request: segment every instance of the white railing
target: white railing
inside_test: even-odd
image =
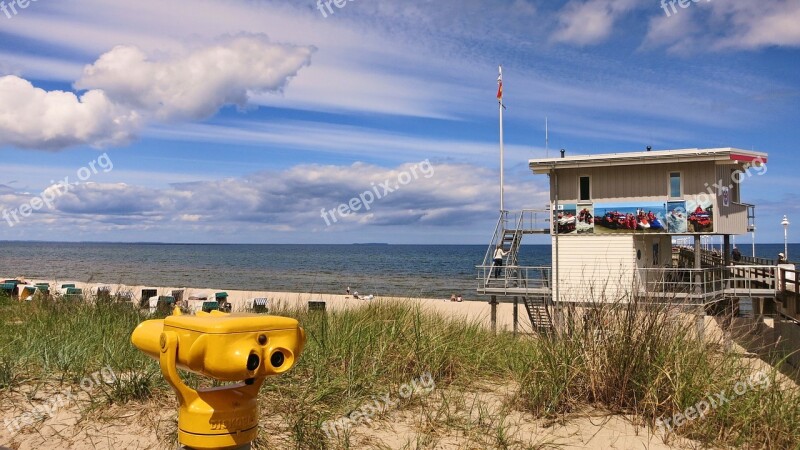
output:
[[[496,290],[523,289],[527,291],[538,291],[549,289],[551,285],[552,275],[551,267],[547,266],[505,266],[483,265],[477,266],[479,285],[479,290]]]
[[[773,266],[739,266],[706,268],[702,269],[666,268],[637,269],[640,293],[646,295],[667,295],[679,294],[684,298],[707,301],[712,301],[716,298],[726,295],[744,297],[756,297],[776,294],[778,290],[777,268]]]

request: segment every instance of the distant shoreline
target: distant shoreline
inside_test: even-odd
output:
[[[215,292],[226,292],[235,313],[250,310],[254,298],[269,298],[271,303],[270,311],[277,307],[306,308],[309,301],[325,301],[327,311],[333,311],[366,306],[373,302],[386,301],[390,302],[411,303],[419,306],[424,310],[436,312],[450,318],[476,321],[487,327],[491,325],[490,315],[491,309],[488,301],[472,301],[454,302],[444,298],[420,298],[389,296],[375,296],[370,300],[363,299],[370,292],[359,292],[361,299],[356,299],[351,295],[322,293],[283,292],[248,290],[240,290],[188,287],[173,287],[113,284],[109,283],[90,283],[68,280],[53,280],[30,278],[24,278],[28,283],[50,283],[52,292],[57,292],[61,284],[74,284],[76,288],[82,289],[84,295],[90,295],[96,288],[101,286],[110,288],[110,293],[127,292],[133,293],[133,303],[140,302],[142,290],[147,289],[155,290],[158,296],[171,296],[173,291],[184,290],[184,301],[193,295],[206,294],[213,298]],[[513,327],[512,304],[503,302],[498,305],[498,315],[497,319],[498,329],[510,331]],[[522,321],[524,313],[522,308],[519,316]]]

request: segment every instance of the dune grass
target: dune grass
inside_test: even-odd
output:
[[[733,392],[735,385],[757,371],[751,361],[712,342],[698,342],[692,325],[670,308],[646,306],[635,303],[597,305],[595,317],[587,322],[579,310],[567,316],[563,334],[515,337],[505,332],[495,335],[479,324],[441,317],[405,303],[374,302],[356,310],[320,312],[283,308],[272,313],[298,318],[308,333],[307,346],[298,364],[285,375],[268,379],[262,391],[262,432],[254,448],[276,448],[275,437],[280,435],[288,449],[354,448],[348,432],[331,440],[322,429],[323,422],[338,419],[380,396],[429,373],[436,384],[435,404],[416,397],[398,400],[393,409],[420,413],[422,442],[410,443],[408,448],[435,448],[438,431],[454,427],[477,432],[484,448],[548,448],[548,444],[516,442],[502,416],[478,410],[476,423],[468,423],[449,412],[455,404],[465,405],[464,393],[488,385],[513,387],[515,393],[502,410],[532,413],[537,418],[559,419],[592,407],[635,416],[643,425],[654,427],[657,419],[669,417],[720,391]],[[0,299],[0,314],[5,322],[0,329],[0,394],[34,382],[73,385],[89,374],[109,365],[118,376],[114,383],[104,386],[93,401],[96,406],[133,402],[145,404],[153,397],[162,397],[169,391],[159,372],[157,363],[134,348],[129,341],[131,330],[146,317],[129,305],[110,302],[79,302],[50,301],[16,302]],[[766,371],[770,383],[757,389],[753,388],[699,418],[674,429],[674,433],[712,446],[800,450],[800,394],[795,386],[779,381],[776,370]],[[188,376],[189,382],[200,383],[198,377]],[[388,417],[389,410],[376,418]]]

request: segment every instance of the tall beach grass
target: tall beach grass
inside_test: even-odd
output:
[[[763,389],[752,389],[702,417],[674,429],[674,433],[710,446],[779,449],[800,449],[800,393],[794,384],[780,381],[778,371],[756,367],[751,360],[712,342],[697,340],[692,322],[673,308],[635,303],[595,304],[594,313],[574,309],[566,316],[563,331],[545,336],[514,336],[509,333],[493,334],[480,323],[448,318],[421,309],[412,302],[373,302],[356,309],[322,312],[283,307],[273,313],[299,319],[309,339],[297,366],[282,376],[268,379],[262,391],[262,432],[255,448],[275,448],[274,436],[282,436],[285,446],[300,449],[353,448],[349,436],[330,439],[322,429],[323,422],[342,417],[367,402],[429,372],[435,381],[438,405],[463,403],[463,392],[482,390],[486,386],[510,386],[514,393],[506,408],[546,419],[566,419],[591,407],[632,416],[642,425],[653,428],[660,418],[672,417],[712,394],[732,390],[737,383],[759,370],[766,370],[772,382]],[[160,404],[152,399],[170,394],[160,375],[157,363],[130,345],[130,332],[146,316],[128,304],[96,301],[66,302],[62,300],[23,302],[0,299],[0,396],[34,382],[73,385],[92,372],[109,365],[119,376],[95,401],[100,404]],[[437,414],[420,404],[425,401],[413,398],[399,402],[394,408],[423,415],[425,441],[411,448],[436,448],[435,430],[464,425],[449,414]],[[485,448],[541,448],[536,446],[513,446],[502,418],[489,416],[484,434],[491,434]],[[191,383],[200,383],[198,377],[186,376]],[[390,417],[392,410],[377,418]]]

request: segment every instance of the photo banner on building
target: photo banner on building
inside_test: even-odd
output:
[[[640,233],[666,233],[665,208],[664,203],[615,203],[613,204],[597,204],[594,209],[595,215],[594,222],[596,234]]]

